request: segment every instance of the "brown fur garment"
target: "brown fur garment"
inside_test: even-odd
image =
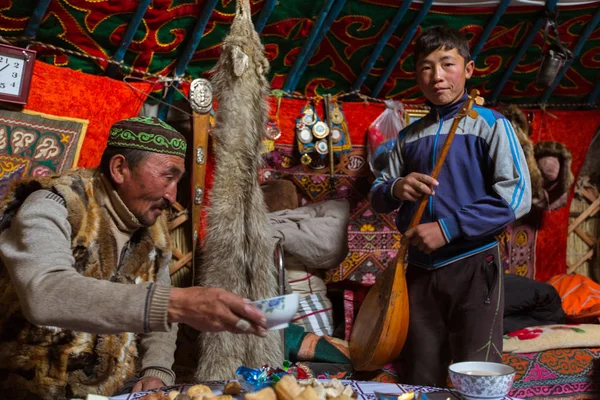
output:
[[[546,208],[555,209],[565,205],[567,200],[566,195],[574,181],[574,177],[571,170],[572,155],[565,145],[561,143],[552,141],[543,141],[535,144],[534,149],[534,154],[536,161],[546,157],[555,157],[560,165],[560,169],[557,177],[554,182],[542,182],[542,188],[546,193],[539,197],[533,195],[533,204]],[[564,196],[564,198],[559,202],[556,201]]]
[[[529,125],[526,115],[515,105],[507,105],[498,111],[507,118],[511,123],[524,153],[530,174],[532,195],[533,198],[539,198],[543,196],[542,187],[543,181],[534,153],[534,145],[530,138]]]
[[[274,250],[262,192],[258,180],[258,171],[261,161],[261,140],[265,137],[268,112],[266,100],[269,85],[265,77],[269,67],[258,35],[253,28],[248,0],[237,0],[236,16],[223,44],[223,52],[214,70],[213,83],[219,106],[213,136],[215,147],[215,161],[214,187],[211,194],[211,205],[207,212],[207,230],[202,259],[203,263],[196,272],[199,285],[223,288],[253,300],[275,296],[278,290],[273,254]],[[284,359],[280,332],[269,332],[268,338],[228,333],[201,333],[198,338],[199,356],[196,378],[201,381],[234,378],[238,366],[260,367],[266,364],[278,367]]]
[[[136,335],[132,333],[108,334],[93,334],[52,327],[34,326],[25,317],[14,286],[6,268],[0,259],[0,398],[13,400],[28,399],[59,400],[74,397],[84,397],[89,393],[111,396],[134,376],[137,354]],[[99,202],[94,193],[101,184],[95,171],[80,169],[59,177],[31,178],[21,181],[8,192],[0,205],[0,231],[7,228],[16,212],[26,198],[34,191],[42,188],[54,190],[65,200],[72,232],[72,246],[75,269],[82,275],[101,280],[111,280],[125,284],[134,284],[138,281],[154,281],[159,266],[165,264],[170,257],[170,238],[164,216],[152,227],[136,232],[136,243],[117,266],[117,252],[110,228],[110,216]]]

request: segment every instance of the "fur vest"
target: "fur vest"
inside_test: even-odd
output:
[[[50,327],[36,326],[27,321],[23,313],[14,287],[6,269],[0,259],[0,310],[5,311],[0,314],[0,397],[13,399],[63,399],[73,397],[84,397],[89,393],[111,395],[134,375],[137,355],[136,340],[134,333],[106,334],[93,334]],[[122,283],[131,284],[154,280],[159,267],[170,254],[170,241],[164,217],[160,218],[154,226],[140,229],[133,234],[128,250],[123,256],[119,266],[116,245],[110,229],[110,216],[96,194],[102,184],[98,172],[82,169],[73,171],[61,176],[26,180],[18,183],[6,196],[0,205],[0,233],[10,226],[10,221],[28,195],[39,189],[48,189],[58,194],[65,200],[72,232],[71,246],[77,272],[88,277]]]

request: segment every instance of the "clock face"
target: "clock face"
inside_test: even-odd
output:
[[[25,56],[18,56],[11,54],[0,54],[0,93],[18,96],[20,93],[22,83],[23,73],[25,66]]]

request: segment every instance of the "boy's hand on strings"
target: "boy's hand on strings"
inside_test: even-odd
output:
[[[439,182],[430,176],[425,174],[413,172],[402,179],[398,180],[394,185],[392,190],[393,196],[400,200],[417,201],[424,195],[435,195],[434,187],[438,186]]]
[[[429,254],[445,245],[446,241],[438,222],[433,222],[431,223],[427,223],[421,224],[405,232],[404,237],[412,245],[417,247],[418,249],[426,254]]]

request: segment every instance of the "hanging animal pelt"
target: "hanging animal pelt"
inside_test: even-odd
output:
[[[222,54],[215,67],[212,78],[213,88],[218,100],[218,110],[213,135],[215,154],[214,186],[211,195],[211,205],[207,211],[207,228],[201,265],[196,273],[199,285],[223,288],[253,300],[270,297],[278,295],[278,286],[273,258],[274,245],[270,231],[265,204],[258,180],[258,169],[262,161],[261,152],[261,140],[265,137],[268,112],[266,97],[269,91],[269,84],[265,77],[269,67],[263,47],[251,21],[249,0],[237,0],[235,18],[222,46]],[[260,367],[266,364],[279,367],[283,360],[282,338],[278,330],[263,338],[251,335],[239,335],[228,333],[200,333],[199,338],[199,360],[196,376],[199,381],[232,379],[238,366]]]

